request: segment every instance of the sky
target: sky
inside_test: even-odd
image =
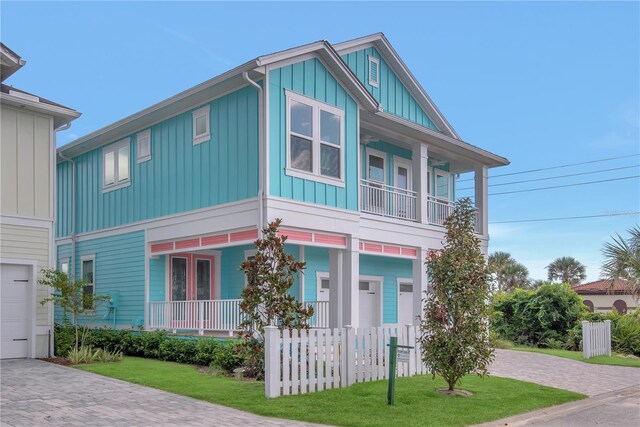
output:
[[[490,251],[507,251],[528,268],[533,279],[546,279],[546,266],[559,256],[572,256],[587,266],[588,280],[598,280],[602,243],[640,223],[640,214],[567,220],[530,222],[513,221],[640,212],[640,2],[243,2],[2,2],[0,6],[0,38],[28,62],[24,68],[4,82],[83,112],[69,130],[57,133],[60,146],[215,76],[257,56],[324,39],[335,43],[382,31],[463,140],[510,159],[511,165],[489,171]],[[612,158],[622,158],[536,172],[503,176],[499,175]],[[504,194],[498,193],[605,180],[611,181],[569,187]],[[577,174],[583,175],[536,181],[530,180]],[[460,181],[457,188],[466,188],[473,181]],[[472,195],[472,190],[459,190],[458,196]]]

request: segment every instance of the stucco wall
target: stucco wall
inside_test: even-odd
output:
[[[622,300],[626,303],[628,311],[636,309],[638,306],[638,302],[630,295],[580,295],[583,300],[589,300],[593,303],[594,307],[594,311],[599,312],[609,312],[613,306],[616,300]]]

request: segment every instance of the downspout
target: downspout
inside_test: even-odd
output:
[[[266,172],[263,167],[264,163],[264,157],[266,154],[264,148],[264,130],[265,122],[264,118],[263,93],[263,88],[256,82],[249,77],[248,72],[244,71],[242,75],[244,80],[249,84],[257,89],[259,98],[258,97],[259,109],[259,133],[258,137],[259,151],[259,184],[258,193],[259,213],[258,226],[259,234],[262,235],[262,230],[265,224],[264,217],[264,175]]]
[[[76,163],[74,159],[66,157],[65,155],[60,152],[58,154],[63,160],[71,162],[72,166],[72,182],[71,186],[72,190],[72,208],[71,225],[71,263],[70,268],[71,276],[72,280],[75,280],[76,270],[76,260],[75,262],[76,254],[76,187],[75,183],[76,177]]]

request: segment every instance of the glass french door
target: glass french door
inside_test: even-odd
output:
[[[200,318],[199,311],[202,308],[204,320],[211,319],[211,303],[198,304],[197,301],[209,301],[215,298],[214,293],[214,271],[215,257],[210,255],[192,254],[171,254],[170,261],[170,289],[169,293],[172,303],[172,319],[176,321],[183,321],[194,318]]]

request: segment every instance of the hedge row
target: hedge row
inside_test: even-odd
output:
[[[116,330],[104,328],[87,329],[84,340],[85,345],[110,351],[121,351],[126,355],[164,360],[206,366],[214,366],[229,372],[242,365],[243,360],[237,355],[236,348],[239,340],[223,340],[212,338],[181,338],[168,336],[165,331],[142,332],[127,330]],[[69,325],[55,325],[55,354],[60,357],[66,357],[71,349],[75,347],[75,332],[73,327]]]

